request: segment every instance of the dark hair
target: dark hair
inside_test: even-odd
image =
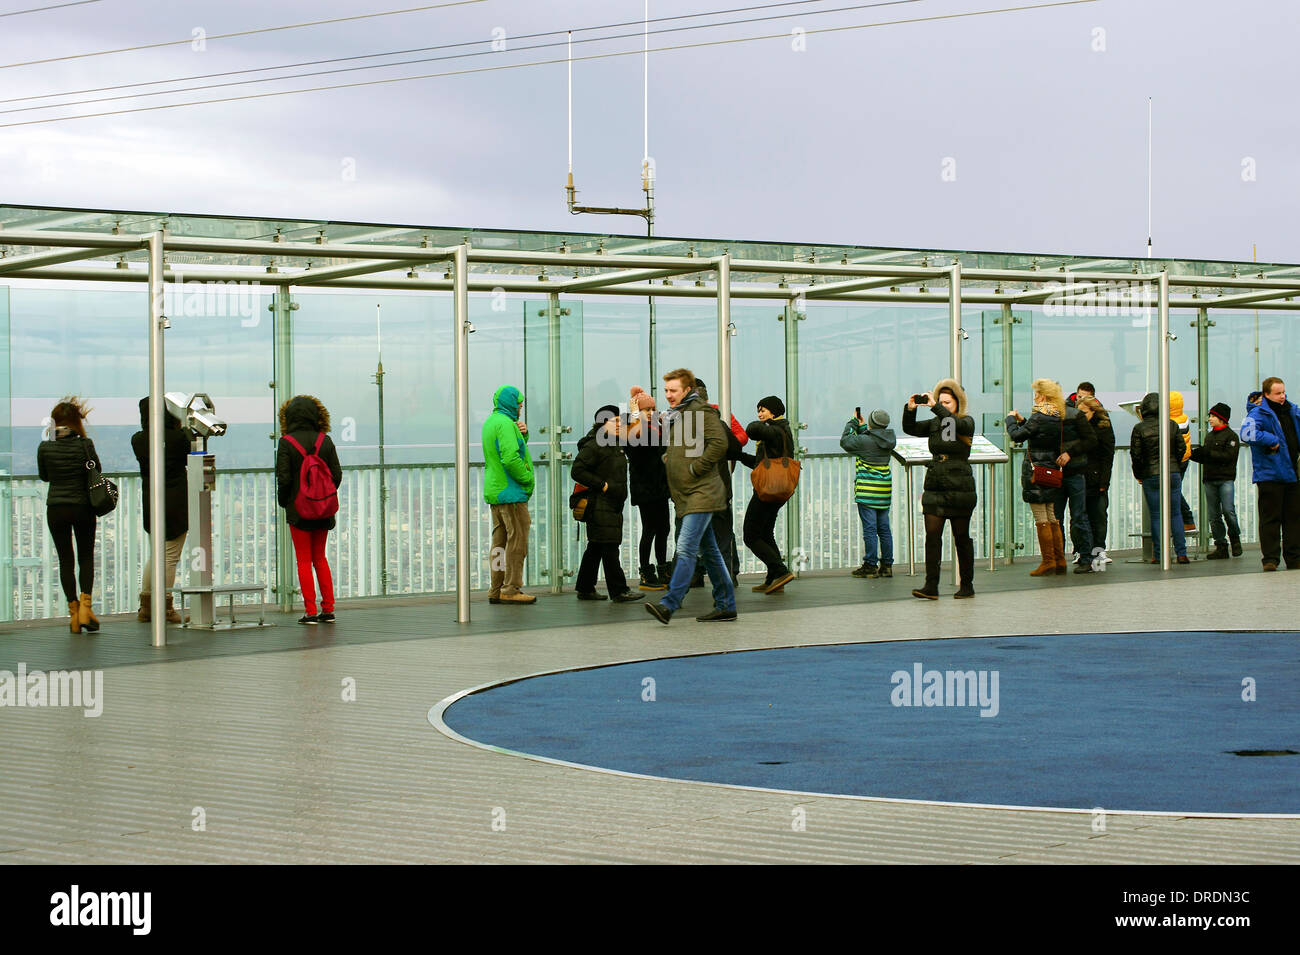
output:
[[[1079,383],[1076,389],[1076,393],[1079,391],[1086,391],[1095,396],[1096,392],[1095,386],[1090,381],[1086,381]]]
[[[286,417],[290,404],[301,399],[309,400],[315,407],[316,417],[315,425],[319,432],[328,433],[330,429],[330,417],[328,411],[320,400],[314,396],[306,395],[299,395],[285,401],[278,410],[278,422],[282,433],[288,433]]]
[[[52,410],[50,416],[55,426],[69,428],[80,436],[86,438],[84,420],[91,410],[81,398],[74,396],[65,396]]]

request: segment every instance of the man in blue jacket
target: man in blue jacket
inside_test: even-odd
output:
[[[1241,429],[1242,441],[1251,448],[1253,480],[1257,491],[1263,571],[1277,571],[1280,558],[1285,558],[1287,569],[1300,569],[1300,409],[1287,399],[1284,383],[1279,377],[1268,377],[1262,383],[1263,400],[1251,407]]]

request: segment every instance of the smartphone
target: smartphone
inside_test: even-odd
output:
[[[862,420],[862,416],[860,407],[855,407],[855,416],[857,419]]]
[[[912,397],[912,403],[919,405],[929,405],[930,396],[927,394],[914,394]]]

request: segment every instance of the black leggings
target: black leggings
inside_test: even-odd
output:
[[[926,582],[929,586],[937,586],[940,574],[943,526],[946,520],[951,523],[954,546],[957,557],[960,581],[963,585],[973,583],[974,553],[973,541],[969,533],[971,516],[949,517],[924,513],[925,541]]]
[[[94,549],[96,530],[96,517],[88,508],[66,505],[47,507],[47,523],[53,539],[59,561],[61,582],[67,602],[72,603],[79,599],[77,584],[78,570],[81,584],[80,593],[92,593],[94,573]],[[76,554],[74,557],[73,542],[74,532],[76,540]]]
[[[638,504],[642,528],[639,544],[640,565],[643,567],[650,563],[651,550],[653,545],[657,565],[666,563],[667,543],[669,528],[669,514],[668,500]]]

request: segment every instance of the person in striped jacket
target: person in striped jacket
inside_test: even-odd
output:
[[[852,572],[852,576],[860,578],[892,577],[893,545],[890,523],[890,509],[892,492],[891,453],[897,442],[896,435],[890,427],[890,416],[885,410],[878,409],[871,412],[866,420],[857,414],[847,422],[840,443],[843,450],[856,456],[855,467],[854,496],[863,528],[864,554],[863,564]]]

